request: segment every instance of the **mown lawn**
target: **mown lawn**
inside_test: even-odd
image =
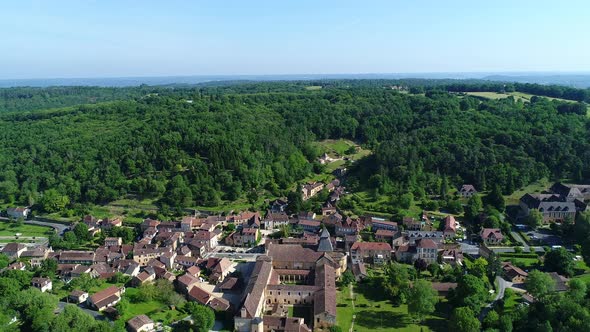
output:
[[[540,180],[535,182],[534,182],[529,185],[522,188],[514,192],[510,195],[506,197],[506,205],[518,205],[520,199],[524,194],[529,193],[531,194],[536,193],[540,193],[544,190],[546,190],[551,186],[551,182],[548,179],[544,178]]]
[[[517,257],[520,255],[527,255],[527,253],[519,254],[505,253],[501,253],[499,256],[502,261],[509,261],[516,265],[516,266],[520,267],[524,269],[535,268],[540,268],[542,264],[537,255],[535,254],[530,254],[529,257]]]
[[[514,292],[513,292],[511,296],[505,296],[504,299],[504,304],[503,313],[506,314],[512,312],[516,307],[518,305],[523,302],[521,294]]]
[[[43,226],[24,224],[16,227],[16,224],[5,221],[0,221],[0,236],[13,236],[17,233],[21,233],[21,236],[40,237],[48,237],[48,235],[52,234],[53,230],[52,228]]]
[[[521,268],[525,268],[538,267],[540,266],[540,262],[538,259],[532,258],[523,258],[517,257],[519,258],[511,257],[502,257],[502,259],[506,261],[510,261],[515,265]]]
[[[344,332],[350,329],[353,314],[356,315],[354,326],[354,331],[417,331],[447,331],[447,320],[448,303],[444,300],[437,305],[437,312],[433,315],[429,316],[420,324],[414,322],[408,313],[406,304],[395,307],[386,299],[381,289],[369,288],[363,285],[358,285],[355,289],[355,310],[352,309],[348,288],[343,288],[339,290],[337,298],[337,322]]]
[[[128,287],[122,298],[129,299],[130,304],[126,312],[120,318],[126,321],[140,314],[144,314],[156,321],[174,321],[185,317],[186,314],[178,310],[171,310],[166,304],[156,300],[141,302],[132,302],[132,299],[136,296],[140,289]]]

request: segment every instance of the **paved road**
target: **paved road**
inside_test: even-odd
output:
[[[468,242],[462,242],[460,243],[462,251],[462,252],[467,254],[474,255],[479,255],[479,248],[477,245],[466,243]]]
[[[52,223],[43,221],[33,220],[27,220],[23,222],[26,224],[30,224],[44,226],[51,227],[55,229],[59,235],[62,235],[69,227],[70,226],[58,223]]]
[[[212,252],[214,253],[209,253],[204,256],[204,260],[210,257],[221,258],[227,258],[231,260],[242,260],[250,262],[255,262],[258,257],[259,256],[263,254],[259,253],[226,253]]]
[[[490,310],[492,310],[497,301],[498,301],[503,298],[505,293],[505,289],[511,286],[511,284],[500,277],[496,275],[496,280],[498,284],[498,289],[495,291],[497,291],[496,296],[493,301],[488,304],[481,312],[479,316],[479,320],[483,322],[483,320]]]
[[[523,238],[517,232],[513,231],[511,231],[511,234],[514,239],[518,242],[520,242],[522,246],[523,246],[525,251],[529,251],[529,246]]]

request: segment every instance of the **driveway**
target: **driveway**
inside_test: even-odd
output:
[[[486,305],[479,315],[479,320],[483,322],[483,320],[490,310],[492,310],[497,301],[498,301],[503,298],[505,293],[505,289],[511,286],[511,283],[498,276],[497,275],[495,280],[496,280],[498,284],[498,289],[495,291],[497,291],[496,296],[493,301]]]

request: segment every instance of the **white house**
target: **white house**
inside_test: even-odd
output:
[[[45,278],[33,278],[31,281],[32,286],[41,290],[41,292],[51,291],[52,289],[52,283],[51,279]]]
[[[7,215],[15,219],[21,218],[26,219],[30,213],[31,212],[29,208],[23,207],[16,207],[14,208],[8,208],[7,211]]]

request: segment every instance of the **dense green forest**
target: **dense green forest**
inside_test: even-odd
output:
[[[142,86],[141,87],[123,88],[82,87],[54,87],[42,88],[24,87],[0,89],[0,112],[23,111],[63,107],[84,104],[91,104],[116,100],[123,100],[142,97],[150,93],[155,93],[165,89]]]
[[[39,89],[19,88],[0,90],[0,102],[8,112],[0,114],[0,198],[6,202],[27,204],[42,203],[46,210],[57,210],[70,203],[110,201],[129,193],[158,198],[162,204],[177,207],[218,204],[221,199],[231,200],[263,191],[282,196],[297,182],[312,173],[319,150],[311,143],[325,138],[349,138],[373,150],[374,154],[356,163],[348,181],[352,189],[372,189],[384,194],[411,192],[418,197],[439,192],[443,178],[449,178],[453,184],[469,182],[482,189],[498,184],[505,194],[542,177],[566,178],[581,181],[590,177],[590,122],[582,111],[586,105],[540,98],[524,103],[515,99],[485,100],[446,91],[457,91],[505,89],[504,83],[419,80],[390,81],[368,80],[343,80],[319,82],[210,83],[193,87],[83,88],[61,88]],[[44,108],[87,102],[91,95],[96,101],[120,99],[116,101],[54,109]],[[399,84],[426,92],[413,94],[388,88]],[[517,91],[535,85],[512,84]],[[30,98],[17,98],[18,93],[30,92]],[[322,89],[306,90],[309,85],[319,85]],[[41,97],[47,89],[53,91],[48,98]],[[568,91],[572,89],[557,87],[555,91]],[[31,112],[15,111],[39,109]]]

